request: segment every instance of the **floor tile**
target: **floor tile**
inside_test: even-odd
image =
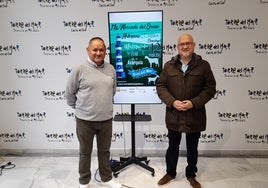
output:
[[[70,157],[54,156],[50,157],[44,156],[24,157],[7,157],[0,157],[0,166],[1,166],[9,162],[16,165],[15,168],[9,169],[3,169],[0,178],[0,188],[78,188],[78,157]],[[236,188],[240,187],[247,188],[268,188],[268,158],[245,158],[208,157],[199,157],[197,178],[201,183],[203,188]],[[130,165],[121,170],[115,180],[123,184],[123,187],[136,188],[155,188],[159,187],[168,188],[191,188],[191,187],[185,178],[184,171],[186,164],[186,157],[180,157],[177,169],[178,174],[173,182],[163,186],[157,186],[157,182],[165,173],[165,161],[164,157],[149,157],[150,161],[148,165],[155,169],[155,173],[153,177],[151,172],[135,164]],[[92,179],[90,183],[90,188],[103,188],[98,182],[100,179],[97,172],[97,157],[92,157]]]

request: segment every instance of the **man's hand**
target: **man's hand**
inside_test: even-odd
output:
[[[181,111],[186,111],[194,107],[193,106],[193,105],[191,101],[189,100],[179,101],[181,100],[175,100],[173,104],[173,107],[178,110]]]

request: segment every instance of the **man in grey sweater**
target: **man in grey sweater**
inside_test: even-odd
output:
[[[110,150],[112,134],[113,99],[116,89],[116,75],[114,67],[110,64],[104,61],[106,53],[106,47],[102,38],[98,37],[95,37],[90,40],[87,48],[88,58],[86,62],[81,64],[73,69],[68,81],[66,89],[66,99],[68,105],[75,109],[77,135],[79,143],[79,169],[80,179],[79,177],[80,188],[89,188],[89,182],[91,178],[91,173],[90,169],[91,165],[91,155],[92,153],[94,136],[96,135],[99,170],[102,185],[111,188],[120,188],[122,185],[112,180],[112,172],[109,161],[110,159]]]

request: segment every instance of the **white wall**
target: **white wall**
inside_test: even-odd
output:
[[[66,152],[79,149],[75,131],[75,123],[72,109],[67,106],[64,96],[64,92],[69,73],[73,66],[84,62],[87,56],[85,49],[90,38],[97,35],[103,37],[108,45],[108,12],[113,11],[136,10],[164,10],[164,63],[177,53],[175,45],[179,34],[186,31],[192,33],[196,41],[196,52],[211,63],[217,82],[217,96],[207,104],[207,114],[208,118],[207,129],[201,136],[199,150],[204,153],[267,153],[268,145],[268,130],[267,126],[268,98],[267,77],[268,63],[268,43],[267,39],[268,25],[268,0],[204,0],[200,1],[186,0],[79,0],[37,1],[27,0],[6,0],[0,2],[0,26],[1,30],[0,43],[0,151],[21,151],[38,152],[61,151]],[[136,122],[136,150],[145,153],[164,153],[167,146],[167,132],[164,121],[165,104],[137,105],[135,111],[152,115],[152,122]],[[131,145],[130,122],[114,122],[114,134],[112,149],[121,152],[125,149],[129,152]],[[114,113],[130,112],[130,105],[114,105]]]

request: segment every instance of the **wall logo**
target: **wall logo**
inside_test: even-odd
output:
[[[123,3],[123,0],[92,0],[93,3],[98,3],[98,6],[101,7],[112,7],[116,6],[116,3]]]
[[[17,115],[20,121],[33,122],[43,122],[46,118],[46,114],[48,113],[44,112],[37,112],[33,113],[27,112],[17,112]]]
[[[172,27],[177,27],[177,30],[180,31],[189,31],[193,30],[197,27],[201,27],[202,25],[202,19],[193,19],[191,20],[170,20],[170,23]]]
[[[227,0],[209,0],[208,5],[215,5],[213,6],[218,5],[225,5],[226,1]]]
[[[245,140],[247,143],[254,144],[268,144],[268,134],[245,134]]]
[[[53,7],[59,8],[63,8],[68,7],[66,6],[70,3],[69,2],[68,0],[38,0],[38,4],[39,2],[40,7],[47,8],[55,8]]]
[[[225,113],[218,112],[218,116],[220,120],[220,121],[225,122],[246,122],[247,118],[248,120],[249,114],[248,112],[237,112],[239,113],[224,112]]]
[[[66,56],[70,55],[70,54],[72,47],[71,45],[57,45],[59,46],[51,45],[41,45],[41,51],[42,51],[44,55],[49,56]]]
[[[107,46],[106,51],[106,56],[109,56],[110,54],[110,46]]]
[[[256,90],[248,90],[248,94],[251,100],[268,100],[268,91]]]
[[[226,90],[224,89],[222,90],[216,90],[216,94],[215,94],[213,99],[215,99],[215,100],[219,98],[220,97],[226,96]]]
[[[146,3],[147,1],[149,8],[150,6],[153,7],[166,7],[175,6],[178,1],[179,0],[161,0],[161,2],[158,1],[160,0],[146,0]]]
[[[16,142],[16,143],[23,139],[25,139],[25,133],[0,133],[0,141],[1,141],[5,143],[12,142],[10,143],[14,142],[12,143]]]
[[[0,0],[0,8],[4,7],[2,8],[5,8],[9,6],[7,5],[14,3],[15,5],[15,0]]]
[[[224,44],[226,43],[221,43],[219,44],[199,44],[199,49],[201,50],[205,50],[206,54],[210,55],[213,54],[222,54],[224,50],[225,51],[230,50],[231,46],[231,44],[230,43]]]
[[[148,133],[150,134],[144,133],[144,138],[146,142],[162,143],[167,143],[168,141],[168,137],[167,133],[162,134],[154,133]]]
[[[74,112],[66,112],[66,117],[69,119],[73,119],[71,120],[76,121],[75,114]]]
[[[93,28],[94,26],[95,21],[91,20],[92,21],[63,21],[64,27],[65,28],[70,28],[70,31],[73,32],[86,32],[89,28]]]
[[[176,52],[177,54],[177,45],[175,44],[166,44],[164,45],[163,46],[163,50],[162,48],[163,54],[164,55],[175,55]]]
[[[202,133],[200,137],[200,143],[217,143],[215,142],[220,141],[224,139],[223,136],[224,138],[224,134],[222,133],[213,133],[215,134],[211,133],[213,134]]]
[[[66,68],[66,73],[69,74],[72,72],[72,68]]]
[[[69,118],[74,118],[75,117],[75,113],[73,112],[66,112],[66,116]]]
[[[45,136],[48,142],[59,143],[70,143],[74,141],[74,133],[62,133],[64,134],[58,133],[45,133]]]
[[[46,100],[63,100],[67,99],[65,97],[65,91],[56,91],[50,90],[52,91],[42,91],[43,95],[44,96]]]
[[[107,46],[106,49],[106,55],[110,55],[110,46]]]
[[[236,18],[238,19],[225,19],[225,25],[226,25],[228,30],[254,30],[255,28],[258,24],[258,18],[254,18],[242,19]]]
[[[13,55],[14,52],[16,52],[20,51],[20,46],[18,45],[0,45],[0,56],[4,56]]]
[[[22,96],[22,94],[21,90],[5,91],[1,90],[3,91],[0,91],[0,100],[15,100],[16,97]]]
[[[113,132],[112,138],[112,142],[115,142],[121,139],[123,139],[123,133],[121,132],[117,133],[116,131],[114,134]]]
[[[20,68],[15,68],[15,72],[19,79],[20,78],[31,78],[36,79],[43,78],[43,77],[45,74],[45,69],[43,68],[39,69],[39,68],[32,69],[24,68],[18,69]]]
[[[257,54],[267,54],[268,52],[268,43],[258,43],[260,44],[254,43],[253,46],[256,53]]]
[[[10,22],[11,26],[11,29],[15,32],[39,32],[41,28],[41,24],[42,25],[41,21],[36,21],[38,22],[33,21],[27,22],[12,22],[14,21]]]
[[[245,67],[241,68],[235,67],[223,67],[222,70],[225,77],[231,77],[235,78],[242,77],[240,78],[251,77],[254,73],[254,67]]]

